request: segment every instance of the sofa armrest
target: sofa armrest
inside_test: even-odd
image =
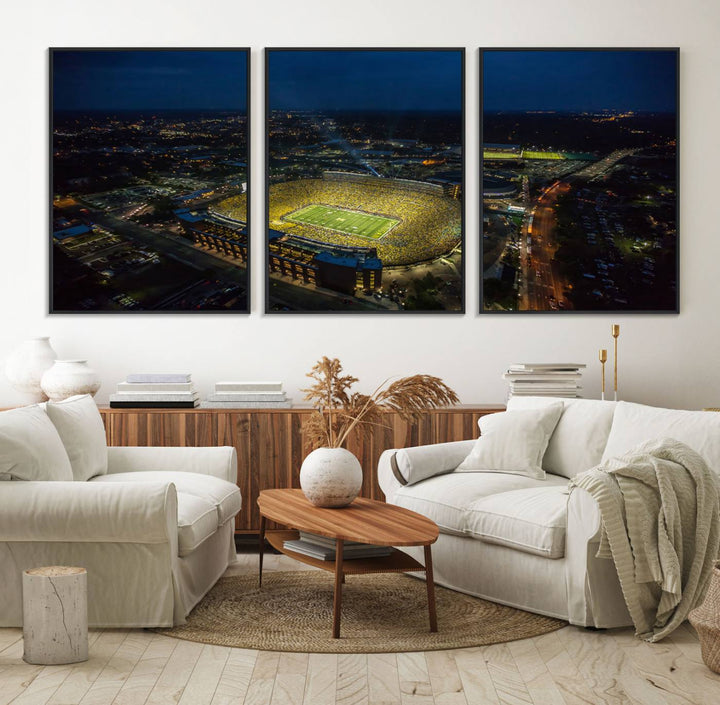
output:
[[[188,472],[210,475],[237,484],[237,453],[234,447],[140,447],[108,446],[108,474],[142,471],[165,471]]]
[[[177,539],[177,496],[175,487],[171,482],[133,483],[92,483],[80,482],[6,481],[0,483],[0,542],[98,542],[151,544],[164,543],[176,544]]]
[[[468,440],[427,445],[401,449],[391,449],[384,452],[379,459],[378,470],[378,481],[389,502],[396,491],[402,486],[416,483],[434,476],[453,471],[467,456],[475,445],[475,440]]]
[[[599,506],[593,497],[585,489],[574,487],[570,492],[568,503],[567,534],[579,538],[586,543],[598,543],[600,539],[601,527],[601,518]]]

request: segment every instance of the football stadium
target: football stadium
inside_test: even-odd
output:
[[[314,248],[332,254],[366,251],[378,259],[383,267],[413,264],[432,260],[450,252],[458,245],[462,236],[461,202],[448,196],[441,185],[342,172],[325,172],[321,178],[308,178],[271,184],[269,188],[269,227],[271,237],[282,237],[289,241],[306,242]],[[246,198],[244,194],[216,204],[213,209],[216,214],[242,223],[246,222]]]

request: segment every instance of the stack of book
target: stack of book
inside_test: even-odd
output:
[[[292,406],[292,402],[282,390],[282,382],[216,382],[214,393],[209,396],[207,400],[201,403],[201,408],[288,408]]]
[[[509,398],[515,396],[545,396],[571,398],[580,397],[581,369],[587,367],[583,363],[523,363],[511,365],[502,377],[509,382]]]
[[[285,549],[321,560],[335,560],[336,552],[336,540],[300,530],[298,539],[284,541],[283,545]],[[380,546],[351,541],[343,541],[343,560],[348,560],[364,558],[372,558],[389,556],[393,549],[387,546]]]
[[[193,408],[199,406],[199,395],[192,382],[190,374],[150,374],[131,374],[127,376],[126,381],[117,384],[117,393],[110,395],[110,408]]]

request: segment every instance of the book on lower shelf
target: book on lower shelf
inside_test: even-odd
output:
[[[283,547],[287,550],[321,560],[334,561],[336,557],[336,539],[301,532],[299,539],[284,541]],[[349,560],[365,558],[375,558],[389,556],[394,550],[389,546],[380,546],[351,541],[345,541],[343,547],[343,560]]]

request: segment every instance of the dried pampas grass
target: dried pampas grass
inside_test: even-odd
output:
[[[382,426],[382,411],[391,411],[400,415],[403,420],[411,423],[417,421],[424,410],[440,406],[448,406],[458,402],[458,396],[441,379],[427,375],[415,375],[399,379],[388,384],[386,379],[370,396],[351,391],[351,387],[359,380],[351,375],[342,375],[342,365],[339,360],[322,357],[307,376],[314,380],[314,385],[301,391],[305,392],[305,399],[312,402],[315,409],[303,427],[307,439],[312,448],[323,447],[341,447],[353,429],[357,428],[366,435],[376,425]]]

